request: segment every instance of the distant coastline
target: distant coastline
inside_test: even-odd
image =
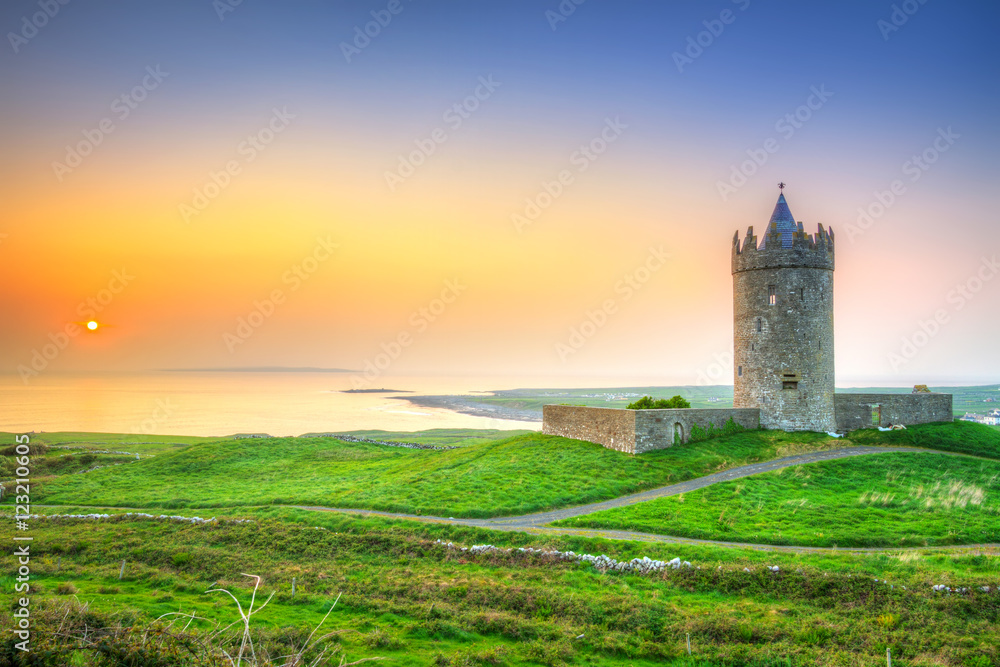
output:
[[[348,369],[309,367],[259,366],[261,367],[229,367],[207,368],[192,368],[158,369],[163,372],[186,372],[221,373],[346,373],[359,372]]]
[[[400,390],[384,388],[379,388],[377,389],[372,388],[368,389],[354,389],[340,390],[340,393],[355,394],[382,393],[414,393],[410,390]]]
[[[473,396],[450,395],[423,395],[421,396],[394,396],[389,398],[407,401],[417,406],[421,407],[445,409],[462,414],[486,418],[534,422],[542,422],[542,410],[524,410],[477,402]]]

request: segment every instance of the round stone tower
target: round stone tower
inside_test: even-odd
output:
[[[762,427],[786,430],[834,431],[835,427],[834,394],[834,333],[833,302],[834,234],[819,225],[816,235],[804,233],[802,223],[795,222],[782,191],[772,215],[766,235],[759,242],[751,226],[741,247],[738,231],[734,237],[732,256],[734,287],[734,408],[760,408]]]

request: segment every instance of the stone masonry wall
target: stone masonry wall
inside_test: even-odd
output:
[[[635,453],[635,422],[634,411],[610,408],[552,405],[544,405],[543,410],[543,433],[592,442],[600,444],[607,448],[627,453]]]
[[[885,427],[896,424],[908,425],[935,422],[953,422],[953,398],[952,394],[936,393],[894,394],[853,394],[837,393],[835,399],[837,430],[847,431],[878,426]]]
[[[652,409],[635,411],[635,448],[634,453],[638,453],[671,447],[674,443],[674,433],[678,432],[680,443],[688,442],[692,428],[695,424],[706,430],[710,424],[720,429],[730,419],[747,429],[756,429],[760,427],[760,409]]]
[[[598,443],[610,449],[632,454],[670,447],[674,444],[674,432],[679,430],[681,442],[687,442],[694,424],[706,429],[711,424],[720,429],[730,419],[748,429],[760,428],[760,409],[690,409],[634,410],[577,406],[547,405],[543,407],[543,433]]]
[[[779,237],[770,237],[766,248],[758,248],[758,241],[751,228],[741,247],[738,234],[734,239],[732,264],[734,284],[734,406],[740,408],[760,408],[763,427],[787,430],[831,431],[835,427],[834,382],[833,272],[834,268],[833,238],[821,226],[815,236],[806,234],[799,228],[791,247],[782,247]]]

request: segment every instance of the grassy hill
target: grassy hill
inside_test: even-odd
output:
[[[859,431],[848,439],[834,439],[824,434],[753,431],[630,457],[594,444],[536,433],[506,437],[457,440],[439,433],[425,438],[464,443],[459,448],[442,451],[415,450],[362,443],[347,443],[331,438],[279,438],[260,440],[221,440],[195,443],[175,450],[167,448],[140,460],[78,474],[56,475],[34,479],[34,503],[176,509],[245,506],[276,504],[317,505],[460,517],[487,517],[513,515],[604,500],[754,462],[800,453],[858,444],[901,444],[956,449],[1000,458],[1000,433],[971,423],[920,426],[904,432]],[[0,475],[12,476],[13,458],[0,458]],[[48,470],[52,450],[36,459],[36,470]],[[407,434],[398,439],[420,439],[420,435]]]
[[[843,446],[843,442],[822,434],[757,431],[630,457],[595,444],[536,433],[468,443],[456,449],[441,451],[414,450],[361,443],[347,443],[331,438],[280,438],[261,440],[228,440],[199,443],[129,463],[81,474],[54,476],[34,480],[34,503],[156,508],[198,508],[274,504],[319,505],[461,517],[487,517],[517,514],[603,500],[749,463],[797,453]],[[12,466],[12,460],[0,461],[0,472]]]
[[[933,546],[959,544],[1000,543],[1000,463],[934,454],[886,453],[861,458],[821,462],[787,468],[674,496],[557,522],[561,526],[628,530],[704,539],[784,545],[855,547]]]

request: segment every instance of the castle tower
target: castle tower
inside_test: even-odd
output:
[[[819,225],[816,235],[804,233],[802,223],[795,222],[782,191],[779,197],[766,233],[759,243],[751,225],[741,246],[738,231],[734,237],[732,259],[734,287],[734,408],[760,408],[762,427],[789,430],[834,431],[836,426],[834,407],[834,343],[833,308],[834,234]]]

